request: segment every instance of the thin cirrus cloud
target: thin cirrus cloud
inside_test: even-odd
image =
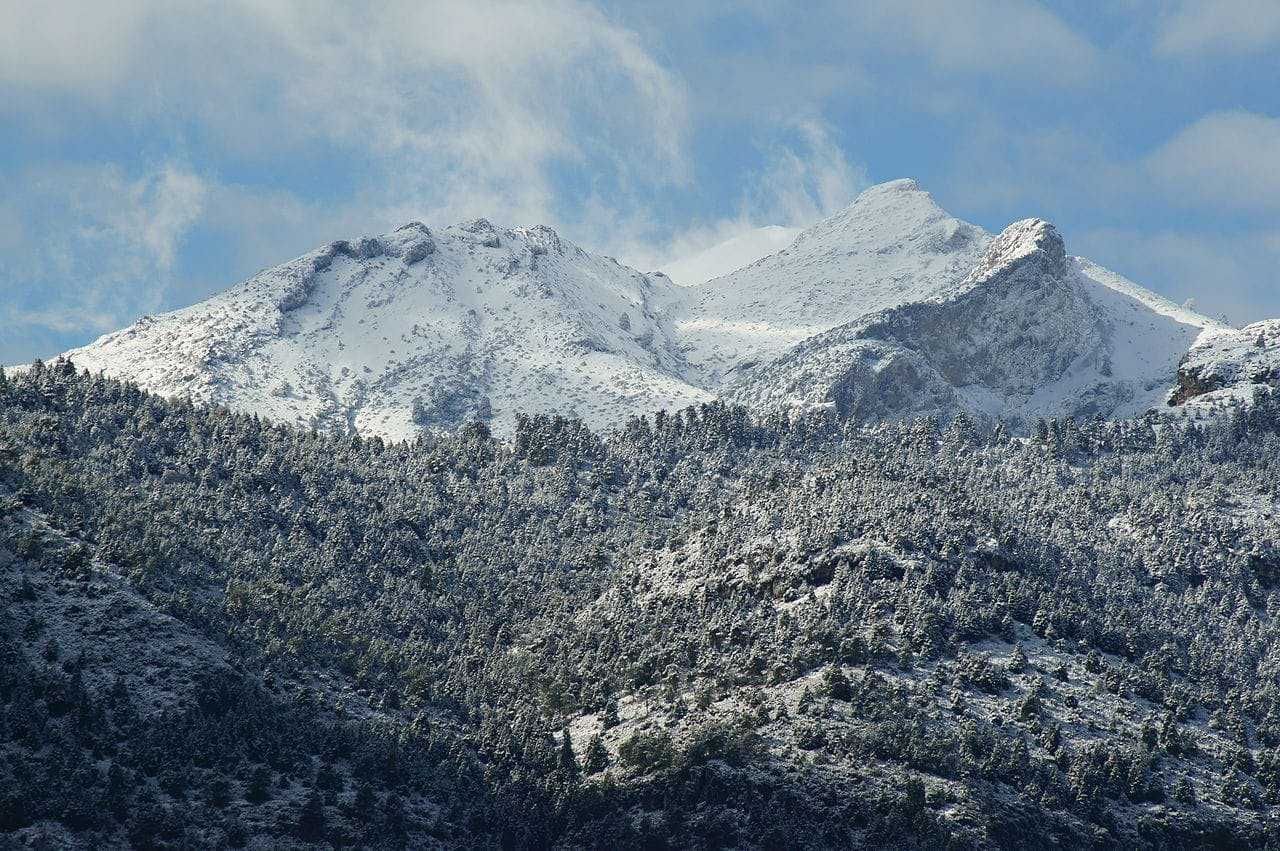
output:
[[[79,331],[93,333],[106,331],[138,313],[160,307],[184,235],[203,213],[207,188],[199,176],[170,163],[136,178],[111,165],[59,165],[34,167],[7,180],[8,196],[0,202],[1,251],[6,259],[0,278],[4,335],[0,335],[0,352],[7,360],[26,359],[25,334],[37,339]]]
[[[1188,0],[1162,21],[1156,34],[1155,47],[1157,54],[1169,57],[1183,57],[1234,54],[1254,54],[1280,45],[1280,4],[1272,0]]]
[[[865,167],[847,156],[833,127],[817,118],[793,121],[783,128],[784,134],[771,144],[761,144],[764,158],[758,169],[746,176],[732,215],[711,219],[691,218],[662,242],[642,242],[621,246],[622,255],[632,265],[647,269],[664,268],[672,263],[703,252],[747,232],[766,226],[804,227],[844,207],[869,184]]]
[[[1109,264],[1122,272],[1132,267],[1145,270],[1144,283],[1176,301],[1191,299],[1199,310],[1238,324],[1246,324],[1262,318],[1257,309],[1258,304],[1274,296],[1275,269],[1280,267],[1280,228],[1251,230],[1237,233],[1213,234],[1161,229],[1110,228],[1083,231],[1078,236],[1078,245],[1092,257],[1105,256]]]
[[[684,145],[687,121],[683,88],[631,35],[579,0],[545,0],[516,4],[481,0],[412,2],[387,3],[375,13],[342,3],[243,3],[177,8],[158,3],[83,4],[89,23],[62,4],[33,5],[4,28],[0,91],[9,90],[10,112],[43,112],[48,91],[82,101],[87,110],[117,110],[128,119],[215,145],[223,156],[243,160],[354,153],[362,167],[373,170],[425,207],[455,215],[483,203],[490,212],[550,213],[556,199],[545,172],[555,162],[588,164],[623,190],[637,180],[680,181],[689,177]]]

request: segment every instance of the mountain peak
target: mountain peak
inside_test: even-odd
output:
[[[1067,270],[1065,243],[1053,224],[1038,218],[1028,218],[1011,224],[991,242],[979,263],[969,275],[969,283],[975,283],[986,279],[997,272],[1018,268],[1031,267],[1033,271],[1056,279],[1062,277]]]
[[[915,179],[902,178],[870,186],[861,192],[844,211],[878,209],[888,206],[917,205],[940,210],[931,194],[922,188]]]
[[[805,230],[796,242],[815,244],[831,243],[840,248],[871,249],[922,241],[930,246],[956,238],[956,247],[960,247],[981,234],[981,230],[951,217],[914,179],[899,179],[869,187],[858,195],[848,206]]]
[[[912,192],[923,191],[918,182],[912,178],[900,178],[895,180],[886,181],[868,188],[863,194],[874,192]]]

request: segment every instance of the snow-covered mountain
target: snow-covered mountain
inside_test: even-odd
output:
[[[1275,386],[1280,380],[1280,320],[1263,320],[1238,329],[1223,328],[1198,340],[1179,366],[1176,388],[1171,397],[1173,404],[1195,409],[1210,410],[1250,399],[1253,388],[1263,384]]]
[[[978,260],[989,237],[982,229],[949,216],[913,180],[899,180],[866,189],[849,207],[805,230],[788,248],[689,292],[677,315],[676,328],[688,351],[695,382],[713,388],[735,380],[741,370],[772,361],[804,340],[865,315],[948,291]]]
[[[964,410],[1025,427],[1037,415],[1124,416],[1175,405],[1204,410],[1280,376],[1280,322],[1263,323],[1238,331],[1172,303],[1082,258],[1071,257],[1053,225],[1035,218],[1017,222],[996,237],[943,211],[913,180],[899,180],[868,189],[847,208],[797,235],[772,234],[784,248],[732,269],[760,246],[759,233],[722,252],[669,266],[688,278],[732,268],[700,284],[682,287],[660,272],[645,274],[581,250],[545,227],[498,229],[484,219],[436,231],[415,222],[385,236],[338,242],[259,275],[195,306],[141,321],[68,354],[80,366],[135,380],[151,391],[222,403],[291,423],[407,438],[424,429],[450,429],[477,418],[508,434],[519,412],[573,413],[595,428],[617,425],[630,416],[724,397],[765,410],[827,408],[862,419]]]
[[[663,266],[662,270],[672,281],[683,286],[697,286],[735,271],[786,248],[802,233],[803,229],[774,225],[757,228],[733,237],[687,257],[682,257]]]
[[[777,406],[835,407],[844,416],[867,419],[965,410],[979,416],[1005,419],[1015,428],[1026,428],[1037,416],[1134,416],[1165,403],[1182,357],[1195,342],[1224,332],[1220,324],[1177,306],[1081,258],[1067,256],[1063,240],[1051,224],[1031,218],[1015,223],[989,243],[979,261],[959,283],[939,286],[921,298],[868,314],[804,342],[776,361],[740,377],[727,393],[733,399]]]
[[[79,366],[133,379],[152,391],[219,402],[291,423],[408,438],[422,428],[454,428],[471,419],[490,420],[497,431],[510,431],[516,412],[563,412],[600,427],[615,422],[620,412],[680,408],[712,397],[683,380],[686,366],[670,325],[656,310],[677,297],[676,289],[664,276],[648,276],[568,244],[546,227],[499,230],[483,219],[435,232],[416,222],[382,237],[335,243],[259,275],[194,307],[142,320],[69,355]]]

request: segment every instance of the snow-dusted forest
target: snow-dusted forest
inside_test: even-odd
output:
[[[482,424],[404,444],[297,430],[219,408],[163,399],[57,361],[0,382],[0,847],[217,847],[772,848],[1263,847],[1280,841],[1280,465],[1280,404],[1264,390],[1236,415],[1198,422],[1042,420],[1026,440],[958,418],[857,426],[827,414],[759,419],[722,402],[631,421],[606,435],[562,417],[519,417],[511,441],[494,440]]]

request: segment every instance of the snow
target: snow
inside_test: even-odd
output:
[[[964,279],[906,303],[875,312],[803,343],[766,368],[746,377],[728,391],[731,398],[787,408],[835,407],[840,413],[865,419],[965,410],[981,417],[1000,418],[1025,429],[1039,416],[1135,416],[1164,402],[1184,352],[1199,339],[1219,332],[1220,324],[1176,306],[1091,263],[1066,255],[1064,242],[1052,225],[1037,218],[1014,223],[992,241]]]
[[[682,407],[709,399],[709,394],[682,381],[683,361],[669,326],[656,307],[671,300],[676,288],[662,277],[647,276],[564,243],[548,228],[500,230],[480,220],[434,233],[417,224],[359,244],[337,243],[262,274],[196,306],[139,322],[68,355],[80,366],[131,377],[153,391],[229,404],[302,426],[348,428],[398,439],[413,438],[420,426],[453,428],[472,418],[491,419],[496,432],[510,432],[516,412],[571,412],[597,428],[614,423],[619,412]]]
[[[716,387],[736,378],[743,369],[773,360],[806,338],[879,310],[937,295],[964,277],[980,256],[988,237],[985,231],[949,216],[914,181],[900,180],[867,189],[846,209],[804,231],[787,249],[695,289],[677,314],[676,329],[687,347],[694,378],[701,386]]]
[[[1182,403],[1189,408],[1203,410],[1226,404],[1250,401],[1256,387],[1266,385],[1275,386],[1280,380],[1280,320],[1265,320],[1237,329],[1221,326],[1202,336],[1187,353],[1179,369],[1180,385],[1186,388],[1182,393],[1189,394]]]
[[[628,416],[726,398],[759,409],[823,407],[864,419],[966,410],[1024,426],[1038,416],[1131,416],[1175,402],[1205,408],[1251,397],[1253,385],[1280,376],[1280,321],[1237,331],[1166,300],[1082,258],[1070,257],[1054,226],[1037,218],[1016,222],[998,236],[948,215],[914,180],[898,180],[867,189],[847,208],[799,233],[764,227],[666,268],[669,273],[642,273],[568,243],[547,227],[501,229],[482,219],[435,231],[416,221],[384,236],[337,242],[265,272],[202,303],[138,322],[67,355],[84,368],[134,380],[152,392],[220,403],[297,425],[410,439],[424,429],[448,430],[479,418],[501,436],[513,431],[516,413],[564,413],[598,429],[619,426]]]
[[[662,266],[662,271],[674,282],[683,286],[696,286],[739,270],[788,247],[804,230],[774,225],[762,227],[740,234],[693,255],[672,261]]]

